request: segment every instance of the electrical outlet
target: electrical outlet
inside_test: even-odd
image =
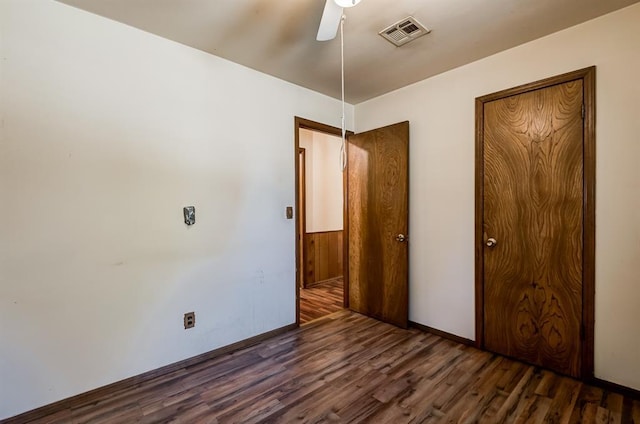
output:
[[[189,312],[184,314],[184,328],[186,329],[193,328],[195,325],[195,312]]]

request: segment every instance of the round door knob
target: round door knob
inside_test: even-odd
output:
[[[406,240],[406,236],[402,234],[399,234],[396,236],[396,240],[399,242],[405,242]]]
[[[486,242],[486,246],[492,248],[493,246],[494,248],[497,243],[496,239],[494,238],[488,238]]]

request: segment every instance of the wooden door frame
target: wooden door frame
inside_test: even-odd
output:
[[[297,236],[296,238],[298,242],[297,247],[300,253],[296,257],[298,269],[296,275],[299,286],[306,288],[306,283],[304,277],[305,268],[304,265],[304,252],[304,238],[306,234],[306,149],[298,146],[298,166],[301,167],[299,172],[297,173],[298,179],[297,194],[299,197],[299,214],[296,212],[296,220]]]
[[[596,68],[593,66],[476,98],[476,132],[475,195],[475,290],[476,346],[484,350],[484,274],[483,205],[484,191],[483,187],[484,177],[484,104],[489,102],[564,83],[581,79],[583,83],[583,98],[584,110],[583,133],[583,279],[581,337],[581,378],[585,380],[594,380],[594,338],[595,298],[595,138],[596,108],[595,96]]]
[[[301,235],[299,230],[300,226],[299,221],[301,214],[301,208],[299,192],[300,171],[298,153],[300,146],[299,141],[299,135],[300,129],[306,129],[331,135],[341,137],[342,133],[342,129],[296,116],[294,118],[294,136],[295,178],[295,217],[296,245],[295,249],[296,267],[296,325],[300,325],[300,287],[298,283],[300,278],[300,270],[298,266],[301,254],[297,240]],[[349,291],[348,278],[348,223],[347,219],[348,215],[348,199],[347,180],[348,162],[347,167],[343,173],[343,294],[343,304],[344,308],[348,308]],[[351,135],[354,133],[348,130],[346,135]]]

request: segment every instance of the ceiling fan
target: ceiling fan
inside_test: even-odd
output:
[[[326,0],[316,39],[319,41],[327,41],[335,38],[343,16],[343,9],[357,5],[361,0]]]

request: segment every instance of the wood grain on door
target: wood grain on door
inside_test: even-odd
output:
[[[408,164],[409,122],[405,122],[350,136],[348,144],[348,255],[349,307],[355,311],[406,328],[408,323],[408,244],[406,240],[400,240],[399,235],[408,235]]]
[[[484,103],[483,207],[484,269],[484,342],[487,349],[576,377],[581,373],[581,350],[583,251],[583,81],[580,79]]]

